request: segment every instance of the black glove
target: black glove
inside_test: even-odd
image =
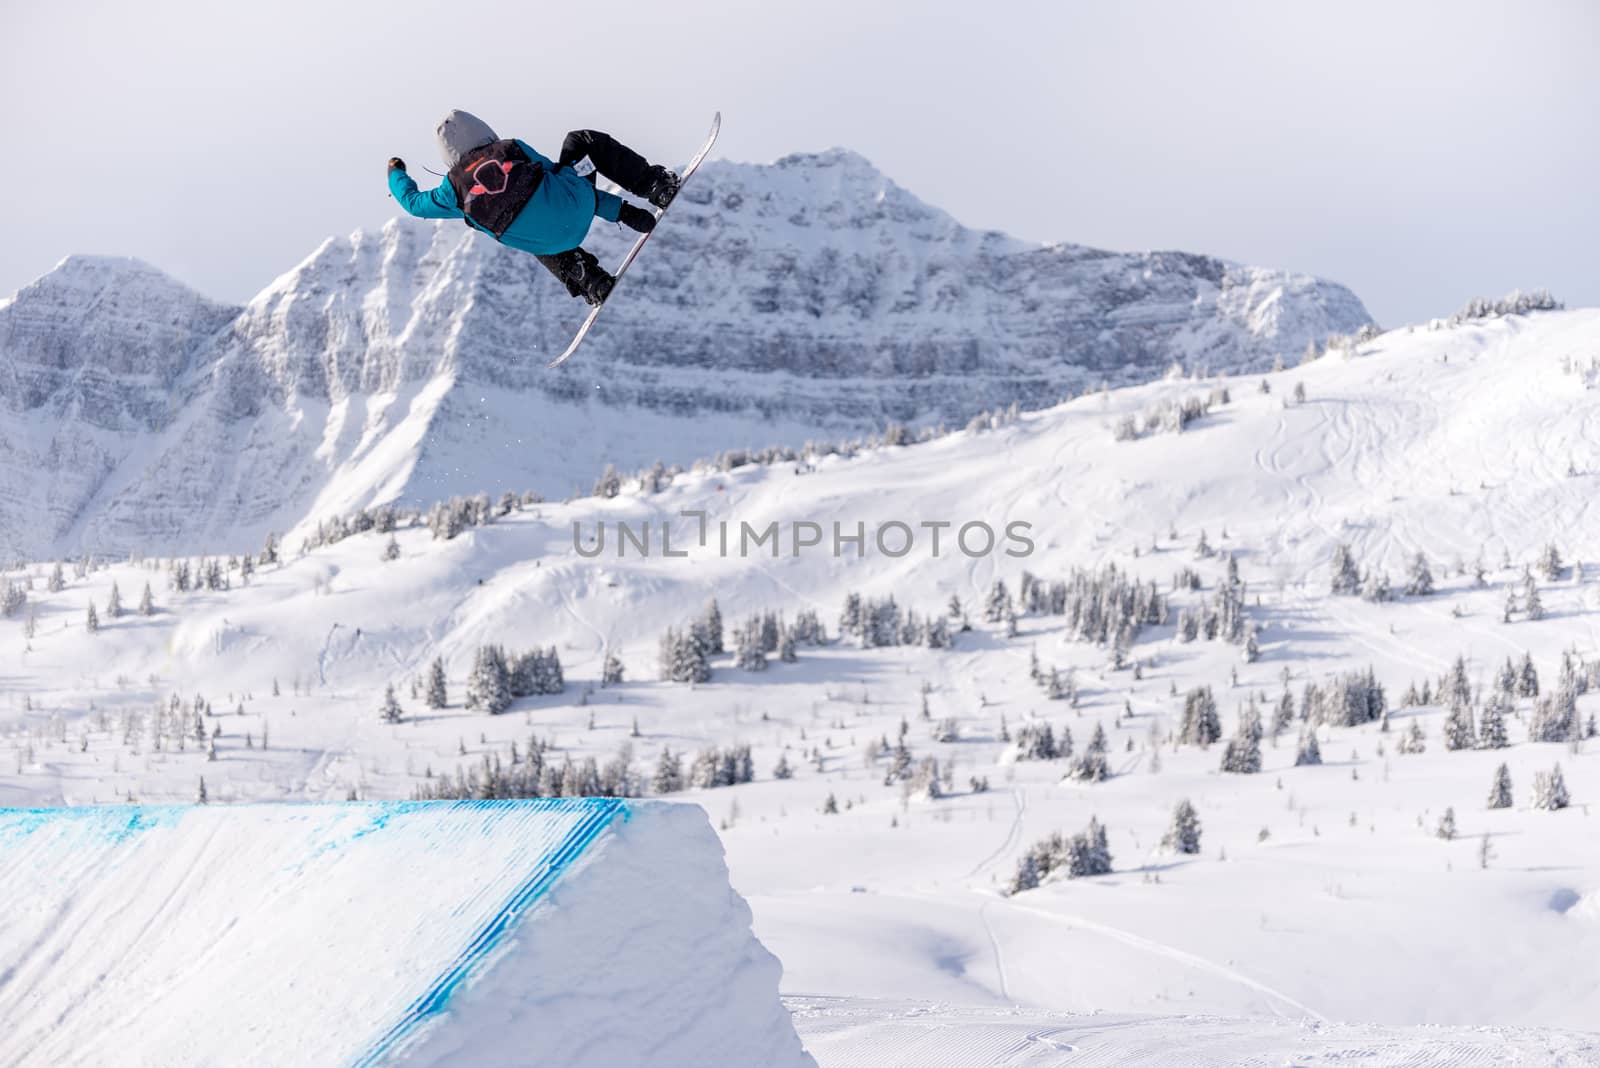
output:
[[[406,165],[402,158],[396,157],[391,157],[388,162],[388,169],[392,171],[397,169],[402,171],[406,171]]]

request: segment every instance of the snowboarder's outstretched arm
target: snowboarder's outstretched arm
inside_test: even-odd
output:
[[[432,191],[422,191],[407,173],[403,161],[394,157],[390,162],[388,173],[388,183],[391,194],[405,211],[414,216],[426,219],[463,219],[463,213],[458,206],[454,190],[447,179]]]

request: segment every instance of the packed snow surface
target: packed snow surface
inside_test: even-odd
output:
[[[142,807],[0,810],[0,874],[8,899],[0,924],[0,1058],[7,1065],[435,1065],[540,1063],[562,1066],[752,1064],[809,1065],[777,996],[779,965],[751,936],[749,910],[729,887],[720,848],[702,813],[691,806],[587,799],[494,802]]]

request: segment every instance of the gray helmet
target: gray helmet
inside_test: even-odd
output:
[[[497,134],[483,120],[464,110],[455,109],[449,112],[439,123],[436,129],[436,138],[447,169],[454,167],[465,154],[475,149],[498,140]]]

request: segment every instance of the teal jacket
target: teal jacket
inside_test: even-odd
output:
[[[616,222],[622,202],[618,196],[600,190],[570,167],[560,167],[519,140],[518,144],[534,162],[542,163],[546,174],[533,196],[499,240],[505,245],[536,255],[548,255],[575,249],[583,243],[594,217]],[[387,174],[390,192],[407,213],[423,219],[466,219],[448,178],[431,191],[422,191],[404,170],[394,169]],[[467,225],[492,237],[492,233],[467,218]]]

